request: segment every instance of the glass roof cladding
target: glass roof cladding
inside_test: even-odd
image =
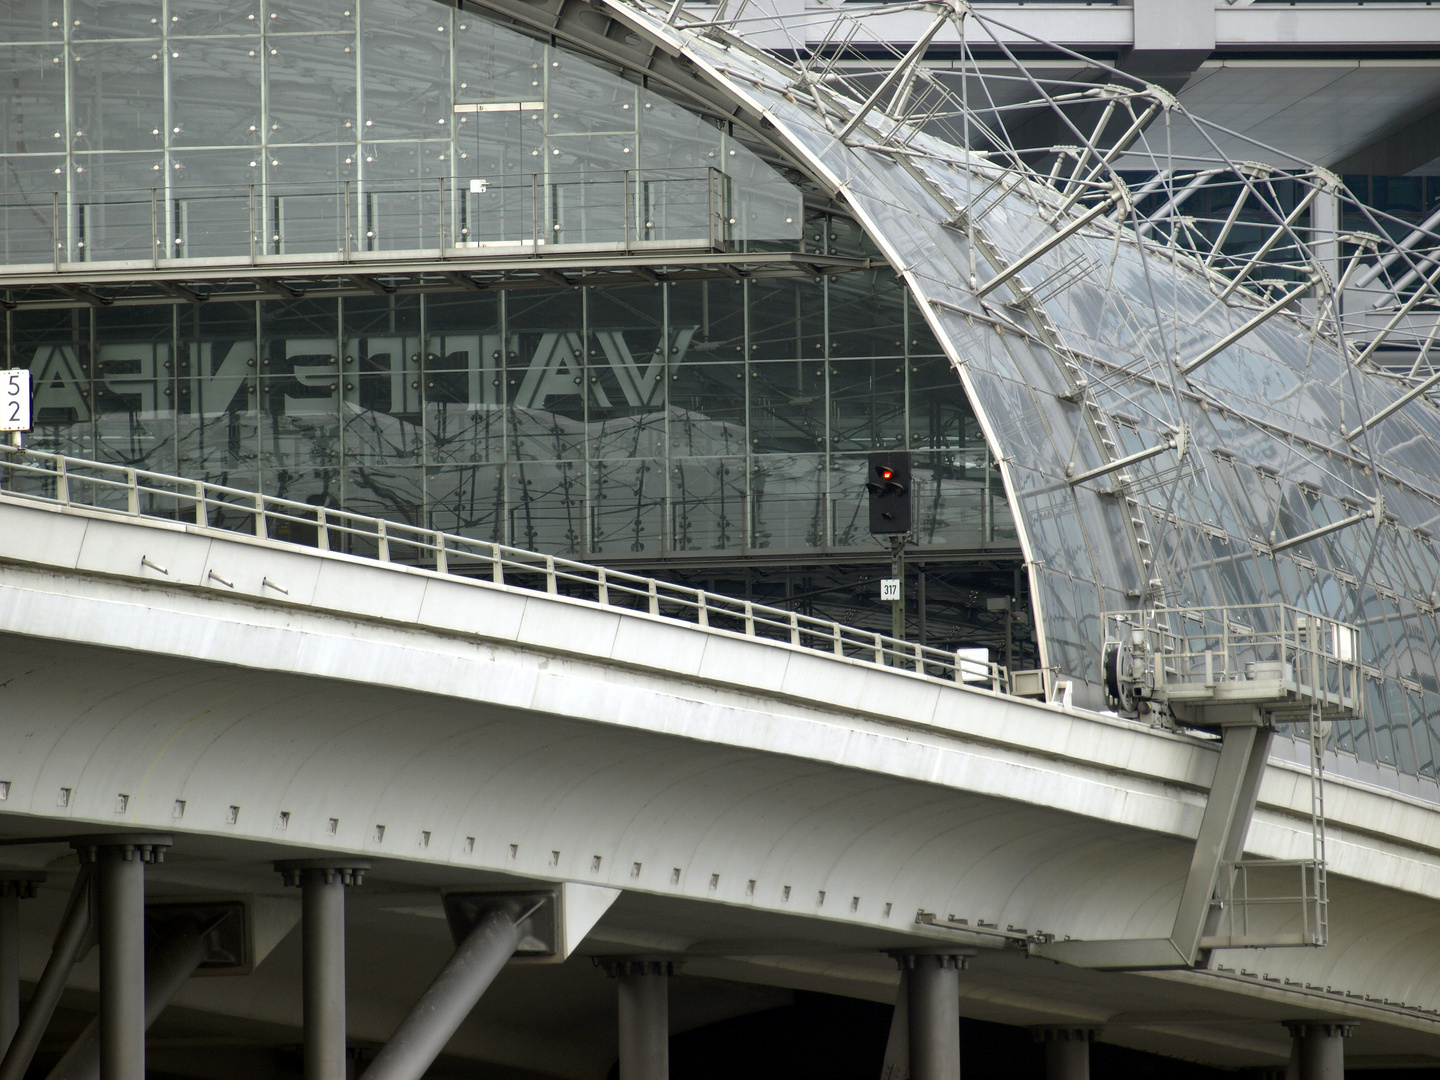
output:
[[[936,20],[921,44],[944,41],[954,59],[938,64],[898,54],[857,16],[827,13],[829,42],[790,64],[746,43],[783,41],[786,25],[750,3],[693,16],[678,7],[605,0],[594,5],[634,35],[684,62],[669,74],[678,91],[712,96],[788,151],[809,176],[847,203],[909,285],[955,368],[998,455],[1029,564],[1046,665],[1082,683],[1080,699],[1098,703],[1103,612],[1159,604],[1175,608],[1283,602],[1359,624],[1367,682],[1366,717],[1336,729],[1335,749],[1414,777],[1435,777],[1440,728],[1436,605],[1440,561],[1431,532],[1440,508],[1440,414],[1428,397],[1440,266],[1433,220],[1418,230],[1367,211],[1332,174],[1189,117],[1166,92],[1084,59],[1074,80],[1039,80],[1008,56],[1005,33],[963,3],[924,5]],[[1338,231],[1358,214],[1369,224],[1365,233]]]

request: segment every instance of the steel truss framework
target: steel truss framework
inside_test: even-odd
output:
[[[1165,90],[1035,37],[1030,48],[1075,65],[1061,77],[1033,73],[1008,43],[1018,31],[959,1],[908,5],[932,20],[908,49],[887,42],[866,13],[825,9],[783,19],[747,0],[703,8],[614,0],[603,10],[645,48],[608,45],[622,35],[554,7],[494,0],[479,6],[640,71],[654,86],[723,114],[853,212],[906,280],[952,359],[999,457],[1021,529],[1047,666],[1095,684],[1104,611],[1136,603],[1178,606],[1288,599],[1360,624],[1370,717],[1337,729],[1337,748],[1433,778],[1439,746],[1440,563],[1430,535],[1440,511],[1440,417],[1427,393],[1440,378],[1431,357],[1440,306],[1440,218],[1415,228],[1366,208],[1335,175],[1191,115]],[[948,67],[926,62],[929,43],[952,29],[960,42]]]

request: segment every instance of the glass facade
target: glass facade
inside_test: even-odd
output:
[[[36,373],[38,426],[31,445],[269,492],[551,552],[572,554],[873,547],[865,514],[865,454],[877,448],[910,448],[916,455],[919,545],[954,547],[1014,543],[1014,532],[997,472],[953,369],[891,275],[859,272],[818,280],[725,281],[535,292],[469,293],[11,312],[6,319],[8,356]],[[824,220],[813,220],[814,236],[828,243]]]
[[[0,131],[8,178],[0,212],[0,259],[9,264],[264,258],[478,248],[759,244],[798,240],[802,224],[801,194],[718,120],[700,117],[592,62],[461,11],[422,0],[370,0],[312,5],[286,0],[41,0],[0,6],[0,71],[5,89]]]

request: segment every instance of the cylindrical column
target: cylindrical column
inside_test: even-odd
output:
[[[1046,1068],[1046,1080],[1090,1080],[1089,1053],[1093,1032],[1089,1029],[1065,1027],[1043,1027],[1033,1029],[1034,1038],[1045,1044]]]
[[[1344,1039],[1353,1033],[1355,1024],[1346,1022],[1290,1021],[1285,1023],[1290,1031],[1295,1044],[1295,1059],[1298,1064],[1298,1080],[1344,1080]]]
[[[604,961],[606,972],[618,980],[619,1080],[669,1080],[668,981],[676,966],[670,961],[628,960]]]
[[[205,957],[204,932],[198,924],[187,924],[163,941],[147,956],[144,1006],[146,1029],[153,1023]],[[47,1076],[46,1080],[95,1080],[101,1076],[100,1068],[98,1018],[88,1026]]]
[[[287,885],[299,885],[302,891],[302,940],[303,962],[302,1012],[303,1018],[303,1068],[305,1080],[346,1080],[345,886],[359,884],[368,865],[330,860],[276,863]]]
[[[144,865],[138,850],[130,845],[115,844],[97,849],[97,915],[100,958],[100,1009],[99,1024],[102,1080],[145,1080],[144,957]]]
[[[960,1080],[959,1001],[958,973],[965,965],[968,957],[952,954],[908,954],[899,959],[909,969],[908,988],[908,1005],[910,1080]]]
[[[18,921],[19,895],[7,887],[9,882],[0,881],[0,1057],[8,1047],[19,1025],[19,969],[18,965],[19,933]]]

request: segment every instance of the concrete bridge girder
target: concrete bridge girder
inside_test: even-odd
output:
[[[178,854],[243,864],[298,852],[341,852],[378,860],[411,889],[518,880],[582,880],[626,890],[592,936],[599,952],[652,947],[687,955],[686,973],[893,997],[896,974],[880,951],[919,940],[958,940],[912,924],[916,909],[1079,937],[1149,936],[1169,930],[1214,758],[1204,743],[1111,719],[1027,704],[625,612],[219,535],[1,504],[0,682],[6,682],[0,758],[13,763],[5,827],[30,833],[125,825],[173,830]],[[1134,1040],[1176,1040],[1147,1003],[1232,1011],[1260,999],[1274,1029],[1243,1037],[1230,1022],[1188,1031],[1238,1064],[1286,1044],[1279,1023],[1304,1002],[1326,1014],[1366,1012],[1428,1046],[1434,1024],[1416,1010],[1384,1012],[1381,998],[1431,1008],[1436,960],[1415,931],[1435,925],[1434,809],[1353,784],[1335,784],[1333,847],[1333,946],[1265,954],[1267,984],[1186,972],[1174,977],[1100,976],[983,949],[961,986],[962,1010],[1007,1022],[1104,1021]],[[1257,855],[1289,855],[1309,826],[1299,816],[1303,776],[1272,762],[1249,847]],[[385,992],[352,1008],[352,1022],[381,1040],[411,1001]],[[364,916],[411,922],[426,941],[444,924],[398,910],[437,907],[411,899]],[[213,982],[181,994],[223,1014],[238,1007]],[[1374,1007],[1285,987],[1347,986],[1376,999]],[[278,1000],[247,994],[242,1007],[279,1022]],[[194,886],[225,873],[186,871],[183,861],[163,870]],[[482,1043],[483,1014],[459,1044]],[[212,568],[236,587],[206,584]]]

